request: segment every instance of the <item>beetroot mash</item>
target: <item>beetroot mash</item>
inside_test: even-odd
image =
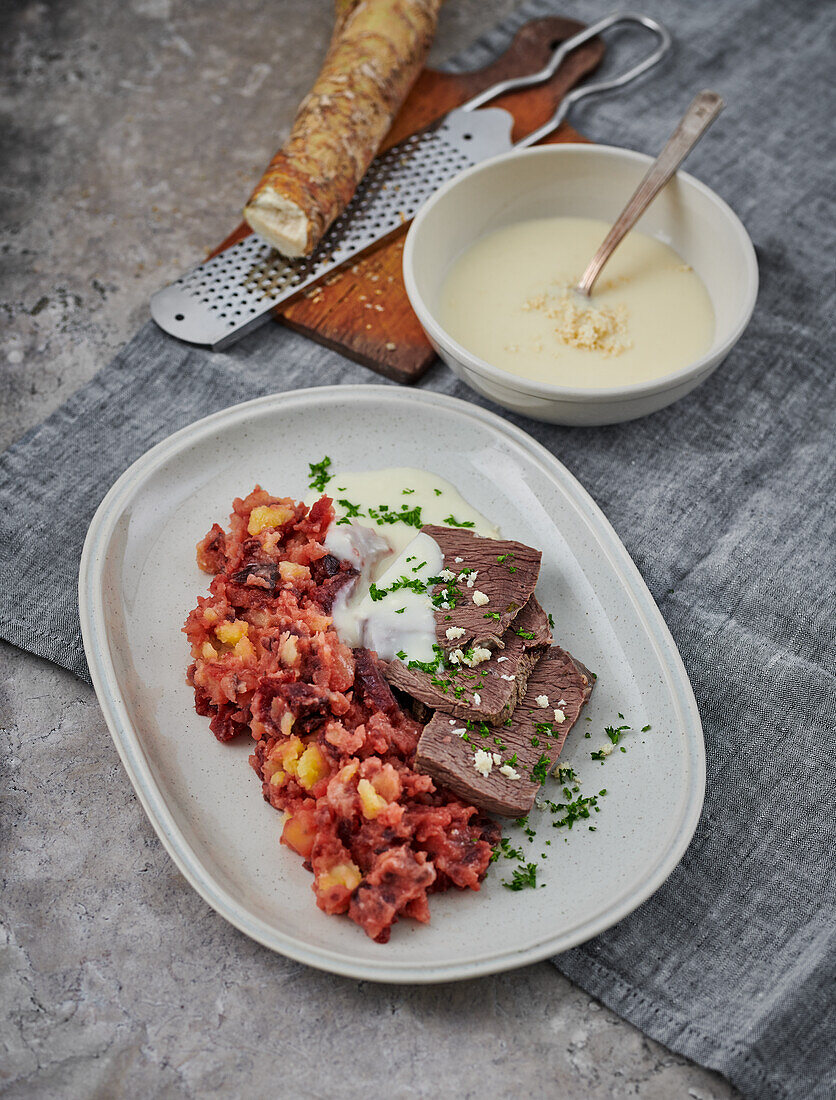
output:
[[[280,840],[302,857],[312,873],[317,905],[327,913],[345,913],[379,943],[389,940],[391,926],[400,916],[429,921],[428,894],[454,887],[478,890],[500,836],[497,825],[411,767],[422,726],[403,711],[382,674],[373,651],[346,647],[332,628],[329,613],[338,590],[355,578],[354,568],[330,555],[321,543],[334,515],[330,498],[324,496],[311,507],[256,489],[244,499],[235,499],[228,533],[216,523],[197,547],[198,565],[214,576],[208,597],[200,597],[184,628],[193,650],[187,678],[194,687],[196,712],[210,718],[210,728],[221,742],[249,733],[256,743],[250,761],[261,781],[264,798],[287,815]]]

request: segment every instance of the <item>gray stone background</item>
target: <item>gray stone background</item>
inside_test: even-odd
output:
[[[668,1052],[574,987],[547,963],[479,981],[429,988],[386,987],[329,976],[271,954],[227,925],[191,891],[165,854],[131,791],[90,688],[47,663],[0,642],[0,831],[0,1095],[7,1097],[438,1097],[514,1097],[533,1093],[562,1099],[641,1096],[653,1100],[729,1100],[738,1094],[723,1080]],[[319,65],[331,21],[330,0],[70,0],[53,4],[7,0],[0,6],[3,84],[0,450],[34,426],[101,367],[146,318],[148,297],[220,240],[237,221],[242,201],[276,148]],[[438,62],[512,10],[515,0],[447,0],[434,54]],[[566,1],[565,13],[583,18],[583,4]]]

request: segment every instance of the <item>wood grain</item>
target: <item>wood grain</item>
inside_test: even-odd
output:
[[[401,274],[401,261],[406,225],[400,233],[274,310],[276,320],[398,382],[413,383],[427,370],[435,355],[409,305]],[[427,68],[421,73],[383,144],[386,149],[501,79],[527,74],[543,67],[556,45],[580,31],[584,25],[558,16],[533,20],[521,27],[506,52],[488,66],[478,71],[452,75]],[[507,109],[514,119],[512,139],[517,141],[550,118],[565,93],[597,67],[605,53],[603,43],[594,39],[571,53],[552,80],[538,87],[505,95],[489,104]],[[565,123],[543,143],[587,140]],[[243,222],[211,255],[217,254],[250,234],[249,227]]]

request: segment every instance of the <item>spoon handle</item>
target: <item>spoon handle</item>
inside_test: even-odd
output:
[[[623,210],[587,267],[576,289],[587,296],[591,294],[592,287],[610,256],[658,193],[674,174],[687,155],[723,109],[725,103],[716,92],[704,90],[695,97],[676,128]]]

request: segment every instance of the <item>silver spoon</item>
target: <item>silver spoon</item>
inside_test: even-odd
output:
[[[718,94],[705,89],[695,97],[676,128],[623,210],[589,264],[575,289],[577,293],[590,297],[593,285],[610,256],[659,192],[674,174],[687,155],[724,108],[724,102]]]

